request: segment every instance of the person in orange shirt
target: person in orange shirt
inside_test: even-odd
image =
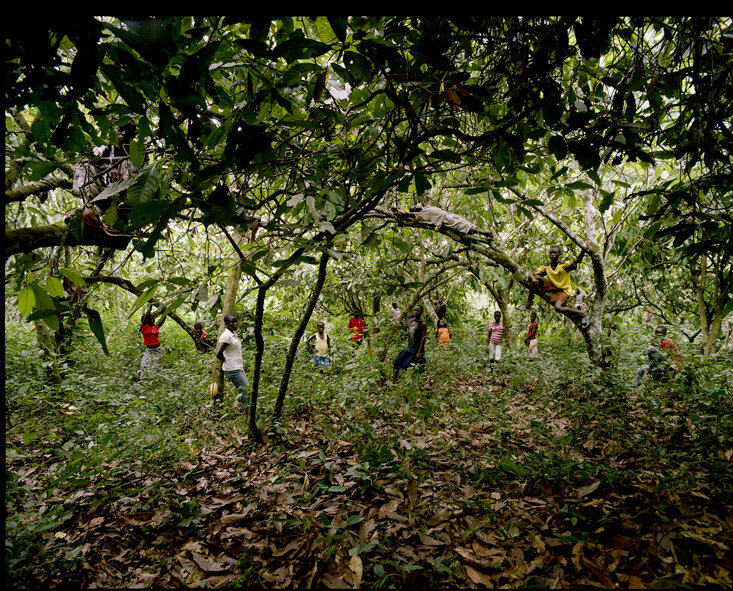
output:
[[[450,342],[451,335],[448,327],[444,318],[440,318],[438,321],[438,325],[436,329],[436,340],[442,344],[446,344]]]
[[[661,337],[660,343],[661,349],[667,353],[669,357],[677,367],[677,371],[681,371],[683,368],[683,362],[679,352],[679,349],[676,343],[667,337],[667,331],[666,326],[660,325],[655,329],[655,333]]]

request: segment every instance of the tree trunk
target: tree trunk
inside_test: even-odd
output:
[[[49,361],[46,369],[46,373],[49,380],[57,384],[61,383],[61,377],[58,369],[58,365],[56,345],[55,341],[50,329],[43,320],[35,320],[34,322],[36,337],[42,356]]]
[[[268,282],[259,286],[257,295],[254,324],[254,334],[256,347],[253,371],[252,385],[250,395],[250,403],[248,425],[248,436],[252,442],[260,444],[264,443],[261,433],[257,425],[256,418],[258,397],[262,363],[264,352],[264,340],[262,334],[262,328],[264,312],[264,303],[268,289],[275,282]]]
[[[232,264],[228,278],[227,285],[222,306],[222,312],[218,329],[216,343],[225,329],[224,318],[226,314],[233,314],[237,294],[242,272],[241,265],[242,260],[236,248],[232,256]],[[224,397],[224,393],[225,385],[222,370],[222,361],[214,357],[214,365],[212,371],[212,383],[216,385],[216,393],[213,398],[218,401],[222,401]],[[234,235],[233,239],[237,245],[242,242],[242,236],[234,231]]]
[[[603,325],[603,319],[608,297],[608,291],[605,260],[597,241],[597,233],[594,218],[593,191],[586,191],[584,195],[584,209],[587,241],[585,245],[576,240],[576,244],[585,248],[587,254],[591,260],[595,289],[595,297],[589,311],[590,315],[589,325],[583,332],[590,361],[597,366],[601,366],[604,360],[601,342]]]
[[[264,283],[260,283],[257,294],[254,328],[254,334],[256,347],[250,398],[249,421],[249,437],[253,442],[263,444],[264,440],[256,422],[257,405],[262,364],[264,352],[264,340],[262,334],[262,328],[266,293],[294,263],[298,261],[305,251],[305,248],[299,248],[291,254],[289,258],[279,266],[277,271]]]
[[[303,335],[306,329],[316,305],[324,284],[327,272],[329,257],[328,253],[324,252],[321,257],[316,284],[309,300],[303,317],[292,338],[286,359],[286,363],[280,385],[273,414],[276,420],[280,418],[294,361]]]
[[[696,265],[691,265],[690,269],[691,275],[691,281],[695,292],[702,340],[702,352],[704,357],[708,357],[714,352],[716,343],[722,332],[724,301],[720,287],[720,274],[718,268],[713,268],[712,314],[708,310],[708,306],[705,300],[705,292],[709,276],[707,257],[703,256]]]

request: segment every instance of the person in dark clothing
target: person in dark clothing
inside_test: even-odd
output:
[[[211,351],[214,347],[214,343],[207,337],[207,333],[203,329],[201,322],[196,322],[194,325],[195,341],[195,345],[197,349],[201,352],[207,352]]]
[[[436,317],[437,315],[436,328],[437,328],[439,324],[441,319],[445,320],[447,312],[447,302],[445,302],[443,297],[439,297],[435,307]]]
[[[414,309],[414,313],[411,319],[408,337],[408,345],[400,351],[393,362],[394,371],[393,382],[397,382],[400,370],[405,370],[412,366],[417,365],[425,366],[424,348],[427,332],[427,325],[422,317],[423,311],[422,306],[417,305]]]

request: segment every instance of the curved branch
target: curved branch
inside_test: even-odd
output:
[[[10,189],[5,191],[5,201],[8,203],[22,201],[31,196],[46,193],[57,188],[72,189],[72,181],[66,178],[50,177],[37,182],[31,183],[27,185],[22,185],[16,188]]]
[[[12,230],[6,230],[4,256],[5,260],[12,255],[30,252],[39,248],[58,246],[62,244],[70,246],[99,246],[121,250],[126,249],[130,241],[130,236],[121,236],[109,235],[102,232],[85,232],[78,238],[71,233],[66,225],[53,224]]]
[[[129,292],[138,296],[142,294],[142,290],[138,289],[131,281],[120,277],[110,276],[101,276],[97,275],[83,278],[86,283],[108,283],[116,285]],[[178,315],[174,311],[166,314],[179,325],[182,329],[188,333],[196,343],[197,337],[193,327],[189,325]],[[161,306],[161,302],[155,298],[151,298],[149,302],[157,306]]]

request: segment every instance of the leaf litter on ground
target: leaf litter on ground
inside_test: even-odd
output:
[[[368,414],[340,405],[300,401],[290,412],[286,425],[260,449],[244,448],[245,434],[215,438],[215,443],[166,471],[147,470],[142,462],[128,466],[112,463],[79,484],[73,495],[54,494],[28,503],[60,514],[53,530],[41,532],[49,562],[35,571],[35,584],[51,586],[71,582],[86,587],[254,586],[343,588],[420,584],[473,587],[590,586],[643,588],[678,584],[730,586],[731,509],[730,478],[717,486],[708,466],[690,454],[682,460],[668,457],[680,435],[647,406],[624,400],[631,429],[616,416],[582,411],[531,386],[513,387],[506,376],[475,376],[421,390],[418,399],[405,388],[391,393],[391,403],[381,391],[365,394]],[[44,461],[28,468],[28,458],[36,453],[11,435],[6,467],[29,493],[44,490]],[[716,460],[730,475],[731,449],[722,449]],[[681,437],[681,449],[692,441],[689,426]],[[38,516],[31,511],[16,517],[31,522]],[[462,393],[448,399],[447,391]]]

